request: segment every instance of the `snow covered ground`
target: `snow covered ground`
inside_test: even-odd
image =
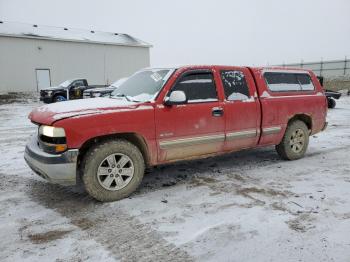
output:
[[[75,189],[51,185],[32,173],[23,160],[24,146],[30,135],[35,133],[36,127],[30,123],[26,116],[39,103],[35,102],[4,104],[0,105],[0,261],[183,261],[350,261],[350,97],[344,97],[339,100],[336,108],[328,112],[329,129],[311,138],[309,149],[305,158],[290,162],[280,160],[272,147],[245,151],[214,158],[163,166],[149,171],[138,191],[129,198],[118,202],[105,204],[99,203]]]

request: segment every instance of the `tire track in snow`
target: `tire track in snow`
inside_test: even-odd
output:
[[[71,189],[38,181],[30,181],[27,193],[32,200],[48,208],[52,209],[71,220],[72,224],[78,226],[97,242],[101,244],[117,258],[126,261],[192,261],[193,259],[184,251],[163,239],[157,232],[149,227],[144,225],[136,218],[129,215],[123,210],[118,202],[105,204],[94,201],[84,193],[74,192]]]

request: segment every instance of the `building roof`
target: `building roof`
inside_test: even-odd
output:
[[[23,38],[29,38],[51,40],[60,41],[79,42],[100,44],[117,45],[128,46],[147,47],[151,47],[151,45],[143,41],[126,34],[110,32],[104,32],[92,30],[78,29],[63,27],[46,26],[42,25],[37,25],[22,23],[14,22],[0,21],[0,36],[16,37]]]

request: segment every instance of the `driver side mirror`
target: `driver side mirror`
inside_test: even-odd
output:
[[[186,94],[182,91],[176,90],[178,91],[172,91],[170,95],[164,102],[164,104],[168,106],[184,104],[187,103],[187,99]]]

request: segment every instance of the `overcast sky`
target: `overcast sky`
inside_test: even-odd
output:
[[[152,44],[151,55],[151,66],[178,64],[206,64],[253,65],[278,64],[291,62],[310,61],[333,59],[344,59],[345,54],[350,58],[350,0],[344,0],[253,0],[249,1],[237,0],[178,0],[174,1],[160,0],[98,0],[94,1],[86,0],[0,0],[0,20],[22,22],[67,27],[84,28],[94,30],[127,33]]]

